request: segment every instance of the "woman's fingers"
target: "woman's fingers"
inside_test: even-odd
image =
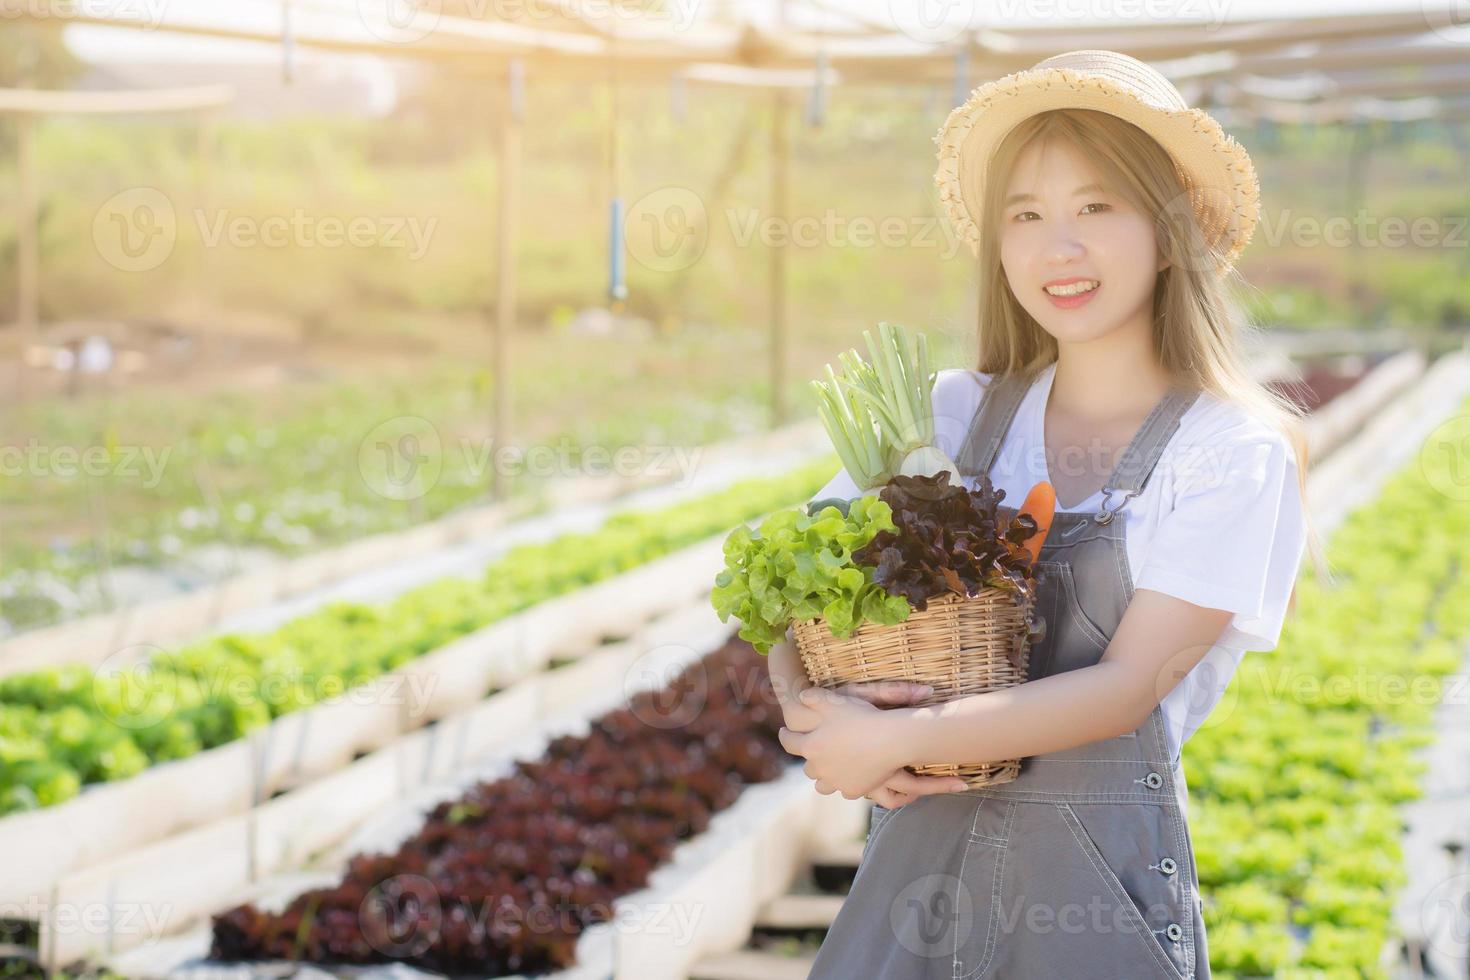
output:
[[[969,786],[959,777],[932,776],[920,776],[900,768],[866,797],[886,808],[893,809],[908,803],[921,796],[967,790]]]
[[[913,797],[908,794],[896,791],[883,786],[876,789],[866,797],[887,809],[895,809],[909,802]]]
[[[959,777],[940,776],[923,776],[914,774],[904,769],[899,769],[883,783],[884,788],[904,793],[912,797],[966,790],[969,786]]]
[[[863,699],[877,706],[905,705],[917,702],[932,693],[932,687],[915,682],[891,680],[887,681],[854,682],[841,685],[835,689],[838,693]]]

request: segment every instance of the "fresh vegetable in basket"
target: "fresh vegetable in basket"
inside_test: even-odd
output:
[[[934,476],[896,476],[882,489],[878,498],[889,507],[893,528],[880,530],[869,543],[852,554],[855,562],[865,566],[875,566],[874,581],[891,595],[902,596],[915,610],[925,611],[928,600],[948,593],[971,597],[986,587],[1013,591],[1019,605],[1027,602],[1034,593],[1034,560],[1028,543],[1040,536],[1038,518],[1024,509],[1008,520],[998,512],[998,504],[1006,495],[982,475],[980,489],[972,491],[962,486],[950,486],[942,473]]]
[[[949,593],[970,597],[987,587],[1012,591],[1018,605],[1027,605],[1034,593],[1032,543],[1041,536],[1037,515],[1023,511],[1007,520],[997,509],[1005,494],[983,476],[979,491],[949,485],[944,475],[894,477],[878,494],[853,499],[846,514],[829,505],[813,516],[798,508],[770,514],[755,533],[743,525],[731,532],[724,544],[726,567],[718,575],[710,599],[723,622],[734,614],[742,623],[739,635],[765,654],[795,620],[823,619],[832,635],[845,639],[865,622],[891,625],[905,621],[913,610],[925,611],[928,600]]]
[[[1049,533],[1055,515],[1056,495],[1054,486],[1047,481],[1040,481],[1032,487],[1019,510],[1017,516],[1029,516],[1036,524],[1036,533],[1026,541],[1026,549],[1033,563],[1038,560],[1046,537]]]
[[[846,371],[840,376],[827,364],[827,382],[813,380],[819,415],[847,473],[862,491],[886,485],[894,475],[927,476],[948,473],[947,482],[959,486],[960,478],[954,461],[936,447],[931,397],[936,374],[930,371],[926,337],[919,332],[911,343],[905,328],[881,321],[876,343],[870,331],[863,332],[872,361],[866,363],[852,349],[838,356]]]
[[[845,515],[836,507],[826,507],[813,516],[798,508],[780,510],[766,517],[755,532],[741,524],[724,541],[725,569],[718,574],[710,599],[723,622],[734,614],[742,623],[738,636],[752,643],[758,652],[767,654],[773,644],[783,639],[791,620],[824,617],[835,636],[848,636],[864,621],[892,624],[906,620],[911,606],[904,597],[888,593],[874,582],[875,569],[853,562],[853,553],[867,545],[881,532],[894,530],[889,505],[874,495],[852,500]]]

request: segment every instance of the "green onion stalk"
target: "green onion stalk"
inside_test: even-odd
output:
[[[863,333],[871,360],[865,363],[853,349],[838,355],[845,372],[840,376],[827,364],[827,381],[813,380],[818,413],[849,476],[864,491],[886,484],[894,475],[931,476],[946,471],[950,485],[962,485],[955,462],[935,446],[931,394],[936,375],[930,371],[926,337],[918,332],[912,344],[903,326],[879,322],[879,340],[875,341],[870,330]]]

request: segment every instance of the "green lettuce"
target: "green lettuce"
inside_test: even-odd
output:
[[[804,508],[784,509],[768,515],[755,531],[741,524],[724,540],[725,569],[718,574],[710,599],[722,622],[735,615],[742,624],[738,634],[763,655],[784,636],[792,621],[823,618],[833,636],[848,638],[864,621],[890,625],[907,620],[911,607],[903,595],[891,595],[874,581],[874,568],[856,563],[852,554],[869,543],[880,531],[896,531],[890,506],[875,495],[853,499],[846,511],[831,504],[810,515]]]

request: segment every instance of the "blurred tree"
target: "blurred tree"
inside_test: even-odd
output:
[[[82,71],[83,65],[66,47],[62,40],[59,26],[22,21],[6,23],[4,31],[0,31],[0,88],[31,87],[49,89],[62,88]],[[16,128],[12,125],[0,125],[0,155],[11,160],[16,152]]]
[[[21,21],[7,23],[5,31],[0,32],[0,87],[31,86],[41,88],[61,88],[80,73],[83,65],[66,47],[62,40],[59,28],[53,25]]]

